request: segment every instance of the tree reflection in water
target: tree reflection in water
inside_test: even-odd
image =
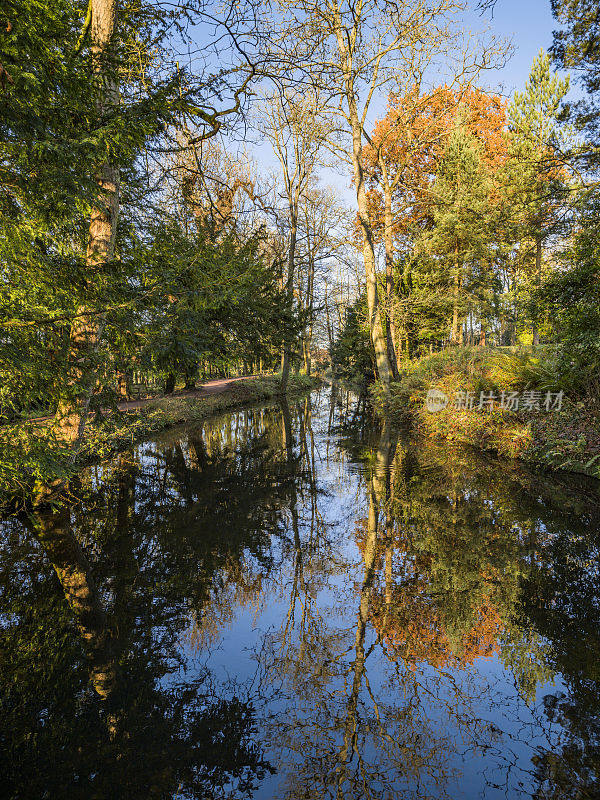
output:
[[[599,503],[596,488],[585,481],[536,475],[517,466],[414,440],[409,432],[376,425],[354,398],[337,387],[291,405],[232,413],[191,429],[174,431],[83,473],[63,507],[5,520],[2,527],[0,769],[8,797],[354,798],[597,797],[600,748],[598,527]]]

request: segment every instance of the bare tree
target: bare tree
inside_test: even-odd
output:
[[[282,50],[287,49],[298,70],[302,71],[306,81],[317,85],[328,99],[327,109],[338,116],[351,143],[347,153],[352,169],[363,245],[362,249],[366,280],[370,335],[375,352],[378,375],[384,390],[388,394],[392,374],[379,298],[374,240],[366,193],[363,141],[366,137],[369,111],[374,100],[392,83],[407,83],[424,62],[432,64],[435,58],[455,50],[462,55],[454,19],[466,6],[461,0],[330,0],[279,0],[279,4],[288,21],[288,27],[278,43]]]
[[[315,176],[315,170],[328,132],[320,116],[320,101],[316,94],[303,95],[289,91],[272,95],[265,104],[262,131],[270,143],[280,166],[280,172],[287,217],[286,221],[288,246],[286,275],[282,277],[282,284],[291,307],[293,302],[300,207],[302,200]],[[284,341],[281,366],[282,370],[281,387],[285,393],[290,371],[291,341],[289,334]]]
[[[300,231],[297,285],[296,292],[304,323],[302,339],[302,352],[305,372],[310,375],[312,367],[312,350],[313,338],[321,332],[318,323],[319,313],[325,309],[326,280],[337,265],[337,261],[345,250],[344,230],[347,214],[346,209],[341,206],[331,189],[325,190],[318,187],[310,187],[302,201],[300,209]]]

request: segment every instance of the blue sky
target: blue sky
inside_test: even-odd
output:
[[[492,88],[501,88],[506,95],[510,95],[514,89],[521,89],[526,82],[533,60],[541,48],[547,49],[552,42],[552,32],[557,26],[550,9],[550,0],[498,0],[493,16],[488,13],[483,17],[488,20],[492,30],[498,36],[505,37],[512,40],[515,50],[513,57],[504,69],[489,73],[485,82]],[[472,14],[474,26],[482,23],[478,14]]]
[[[511,40],[514,51],[512,57],[503,69],[489,71],[480,77],[478,85],[510,97],[515,89],[523,89],[529,75],[533,60],[542,48],[546,50],[552,44],[552,32],[557,26],[550,9],[550,0],[497,0],[493,15],[489,12],[482,14],[474,9],[463,18],[462,27],[476,33],[487,27],[490,33],[499,38]],[[322,183],[333,187],[350,207],[354,207],[354,193],[351,187],[349,170],[343,165],[340,170],[321,170]],[[260,171],[268,172],[278,167],[269,146],[254,134],[245,144],[246,152],[255,159]],[[382,97],[374,100],[368,119],[372,123],[385,112],[386,100]],[[476,0],[470,0],[471,8],[476,7]],[[239,139],[234,148],[240,147]]]

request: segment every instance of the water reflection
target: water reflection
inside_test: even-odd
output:
[[[6,518],[1,529],[0,769],[8,797],[339,798],[591,798],[599,795],[600,709],[599,494],[588,481],[538,476],[517,466],[415,441],[410,433],[376,425],[356,398],[338,388],[318,392],[291,407],[254,408],[220,417],[197,428],[171,432],[80,475],[71,504],[26,518]]]

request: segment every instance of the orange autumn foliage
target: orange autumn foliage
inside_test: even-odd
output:
[[[376,562],[377,566],[371,594],[369,618],[381,641],[385,644],[388,655],[392,660],[401,659],[411,670],[424,663],[438,669],[467,666],[482,658],[488,658],[499,652],[498,640],[505,626],[490,595],[486,593],[471,611],[472,622],[469,628],[461,632],[459,641],[452,643],[444,620],[443,605],[447,598],[440,598],[431,584],[431,558],[425,554],[409,560],[405,565],[400,579],[395,569],[391,576],[391,583],[386,584],[384,569],[384,541],[379,539]],[[367,535],[367,522],[362,520],[357,526],[356,537],[359,550],[364,554]],[[407,544],[395,535],[390,545],[395,553],[407,552]],[[490,586],[497,582],[497,577],[483,570],[481,574],[482,585]]]
[[[394,234],[396,238],[415,234],[431,217],[431,200],[430,189],[449,136],[459,120],[481,145],[481,156],[484,168],[493,177],[507,158],[506,123],[506,101],[497,95],[475,88],[470,88],[459,91],[443,86],[424,96],[415,89],[403,96],[390,94],[387,114],[375,124],[370,144],[365,150],[365,164],[370,187],[368,199],[375,232],[381,234],[383,226],[383,198],[380,184],[381,172],[379,157],[383,158],[392,188],[394,210]]]
[[[474,612],[474,621],[470,629],[463,634],[457,652],[453,648],[425,585],[419,587],[412,585],[394,589],[391,599],[390,610],[386,615],[386,607],[382,593],[374,597],[371,618],[374,626],[387,648],[388,654],[393,660],[400,658],[411,670],[424,663],[438,669],[467,666],[479,659],[489,657],[499,652],[498,639],[502,629],[502,623],[497,611],[488,599]]]

